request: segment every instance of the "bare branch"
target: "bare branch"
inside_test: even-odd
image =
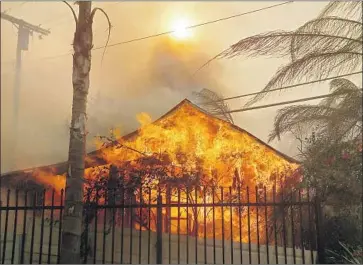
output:
[[[108,35],[105,47],[104,48],[101,61],[101,66],[102,64],[106,50],[107,49],[110,38],[111,33],[111,29],[112,27],[110,19],[108,15],[102,8],[97,7],[93,9],[91,15],[91,20],[93,21],[96,11],[99,11],[103,13],[107,20],[108,24]]]
[[[74,18],[74,20],[77,26],[78,21],[77,16],[73,8],[70,4],[65,1],[61,1],[64,3],[70,8]]]

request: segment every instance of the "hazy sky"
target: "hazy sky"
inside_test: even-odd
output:
[[[231,60],[216,61],[204,69],[196,76],[194,82],[190,78],[191,74],[207,60],[243,37],[268,31],[282,29],[291,31],[317,15],[328,2],[296,2],[229,20],[200,27],[190,30],[193,36],[186,41],[176,41],[167,36],[154,38],[108,48],[102,66],[101,61],[102,49],[93,52],[92,63],[89,111],[90,144],[94,134],[107,134],[107,129],[119,125],[125,133],[138,127],[135,117],[138,112],[149,112],[155,120],[194,91],[206,87],[221,93],[225,96],[232,96],[261,90],[278,68],[284,64],[284,60],[272,58],[245,59],[241,57]],[[29,167],[58,162],[66,159],[68,150],[68,130],[71,107],[72,89],[71,77],[72,63],[71,51],[71,46],[74,29],[74,22],[67,6],[60,2],[29,2],[25,4],[2,1],[0,10],[50,30],[51,34],[40,39],[35,35],[30,39],[29,51],[23,52],[23,62],[19,135],[19,150],[17,150],[17,168]],[[272,5],[279,2],[239,2],[94,2],[93,6],[103,7],[112,21],[111,44],[170,30],[174,22],[184,18],[192,25]],[[14,84],[14,64],[17,34],[17,29],[9,22],[1,20],[1,160],[3,172],[10,170],[6,152],[9,148],[9,135],[13,134],[9,125],[12,107],[12,95]],[[236,124],[265,141],[271,129],[276,108],[233,114]],[[315,86],[305,86],[290,92],[272,93],[268,99],[257,103],[275,102],[326,93],[326,90]],[[104,45],[107,37],[107,21],[101,14],[95,16],[94,29],[94,43],[96,47]],[[285,143],[272,143],[279,149],[291,154],[293,150],[286,139]],[[231,109],[242,107],[245,99],[229,101]]]

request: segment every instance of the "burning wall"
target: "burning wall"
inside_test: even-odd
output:
[[[99,181],[100,177],[109,177],[109,166],[113,165],[118,171],[116,178],[131,181],[135,175],[140,177],[141,187],[145,188],[144,193],[133,192],[138,201],[149,202],[149,196],[146,192],[147,188],[152,188],[151,200],[156,201],[156,186],[164,186],[163,202],[171,202],[176,200],[176,190],[172,191],[173,196],[168,196],[167,184],[172,182],[174,188],[184,188],[179,195],[182,203],[202,202],[221,201],[221,194],[218,187],[232,187],[225,190],[224,200],[236,200],[247,201],[246,193],[237,194],[237,187],[249,187],[251,201],[260,196],[264,186],[270,199],[272,190],[275,184],[278,193],[281,181],[285,184],[293,185],[300,180],[300,175],[292,175],[298,167],[298,163],[292,159],[278,152],[247,132],[225,121],[212,117],[187,100],[184,100],[170,111],[155,122],[151,122],[151,118],[144,114],[137,116],[141,125],[140,129],[95,152],[87,157],[86,179]],[[208,228],[205,232],[210,236],[215,231],[217,238],[222,236],[220,230],[223,221],[232,220],[232,227],[238,227],[241,218],[244,227],[248,226],[246,213],[242,213],[240,219],[238,209],[215,209],[217,227],[211,229],[212,215],[212,209],[206,209],[207,215],[204,219],[204,210],[196,212],[192,209],[182,208],[179,214],[176,207],[169,210],[164,209],[164,214],[170,217],[180,215],[185,220],[196,219],[202,224],[206,221]],[[38,182],[55,189],[59,192],[65,185],[65,171],[62,172],[59,166],[33,170],[32,177]],[[256,228],[256,214],[251,214],[249,222]],[[188,194],[185,189],[188,185],[201,188],[195,192],[192,187]],[[200,224],[197,232],[200,236],[205,229]],[[179,224],[184,228],[179,232],[186,233],[186,224]],[[152,222],[150,229],[155,230],[156,223]],[[195,225],[192,221],[190,228],[196,230]],[[264,230],[263,220],[259,229]],[[211,194],[211,188],[218,190]],[[251,240],[257,239],[255,234]],[[173,230],[176,224],[171,224]],[[258,209],[251,209],[252,213]],[[254,188],[259,185],[259,189]]]

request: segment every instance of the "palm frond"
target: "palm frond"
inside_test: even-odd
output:
[[[264,33],[245,38],[234,44],[228,49],[224,51],[215,57],[216,59],[227,58],[231,58],[242,55],[242,54],[248,57],[259,56],[269,56],[282,57],[292,54],[300,53],[303,54],[307,52],[311,53],[313,48],[319,47],[319,50],[327,52],[332,52],[337,51],[345,47],[352,42],[357,42],[361,47],[363,42],[358,39],[328,34],[321,34],[309,32],[279,31],[274,31],[272,32]]]
[[[289,46],[291,39],[295,33],[290,31],[272,31],[274,32],[269,32],[252,36],[245,38],[234,44],[228,49],[223,52],[216,57],[217,59],[224,58],[231,58],[239,56],[243,53],[246,57],[261,56],[274,56],[281,57],[285,56],[289,54]]]
[[[362,61],[362,53],[347,51],[342,51],[335,53],[322,53],[310,54],[287,65],[281,68],[268,83],[261,92],[262,92],[247,102],[245,106],[249,106],[252,104],[265,97],[269,90],[283,86],[292,85],[292,82],[306,82],[314,80],[318,80],[326,78],[331,75],[336,75],[348,73],[361,67]]]
[[[319,17],[333,16],[338,15],[339,17],[350,18],[355,19],[353,20],[361,21],[362,19],[362,14],[361,1],[331,1],[323,10],[320,14]]]
[[[333,91],[338,91],[343,89],[349,91],[358,91],[362,90],[351,81],[345,78],[336,78],[330,82],[330,90]]]
[[[291,56],[292,62],[280,69],[265,87],[260,94],[248,102],[245,106],[249,106],[264,97],[269,90],[277,87],[289,85],[303,80],[307,82],[322,79],[334,74],[344,74],[361,67],[363,51],[362,21],[361,17],[362,13],[362,9],[360,4],[356,2],[337,2],[336,1],[328,4],[319,17],[306,23],[294,31],[276,31],[260,34],[245,38],[236,43],[216,56],[210,61],[222,58],[232,58],[240,55],[251,56],[272,56],[280,57]],[[355,16],[359,13],[359,17]]]
[[[337,16],[328,16],[324,17],[319,17],[315,19],[309,21],[304,24],[298,28],[295,32],[298,33],[306,32],[319,34],[326,34],[331,35],[348,37],[354,39],[358,39],[361,34],[361,30],[362,22],[354,20],[348,18],[344,18]]]
[[[193,92],[193,97],[194,95],[195,100],[192,99],[196,104],[207,112],[214,116],[218,117],[229,122],[233,124],[234,122],[232,116],[229,112],[229,108],[228,104],[223,101],[223,97],[212,91],[208,89],[202,89],[201,91],[197,92]]]
[[[341,94],[344,94],[345,101],[341,102],[342,106],[340,107],[347,106],[351,106],[351,104],[347,104],[347,100],[349,99],[353,99],[354,100],[358,98],[362,97],[362,90],[356,86],[353,82],[347,79],[343,78],[339,78],[332,80],[330,83],[330,90],[334,96],[334,93],[336,96],[329,97],[321,101],[321,105],[331,106],[334,105],[336,106],[341,98]]]
[[[323,52],[327,52],[326,48],[327,49],[332,50],[338,50],[340,46],[340,48],[345,47],[349,45],[349,43],[354,42],[358,43],[361,48],[362,44],[362,23],[357,21],[338,17],[322,17],[309,21],[302,26],[298,28],[295,32],[297,36],[292,38],[290,49],[291,49],[291,56],[293,61],[312,52],[316,52],[319,50]],[[318,35],[326,35],[331,36],[331,40],[328,44],[323,43],[323,45],[315,45],[312,43],[300,43],[298,36],[303,33],[310,33]],[[330,43],[334,40],[333,36],[335,36],[335,43]]]
[[[274,127],[272,131],[269,136],[269,142],[276,138],[280,140],[281,135],[285,133],[293,131],[297,129],[306,128],[314,128],[317,124],[321,126],[329,122],[330,116],[336,110],[330,107],[315,105],[295,105],[293,106],[289,106],[279,110],[275,118]]]
[[[356,138],[362,135],[361,127],[362,121],[362,90],[349,80],[341,78],[330,82],[330,88],[333,92],[331,97],[323,100],[317,105],[300,105],[290,106],[279,110],[274,122],[274,128],[269,137],[269,141],[277,138],[279,139],[282,134],[303,128],[306,129],[305,133],[309,133],[309,129],[314,127],[319,134],[324,135],[330,139]]]

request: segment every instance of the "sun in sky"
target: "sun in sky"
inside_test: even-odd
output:
[[[173,31],[172,35],[174,38],[182,40],[183,39],[187,39],[191,37],[192,35],[191,29],[187,29],[190,25],[189,21],[187,19],[183,18],[178,18],[180,19],[176,19],[172,24],[171,31]]]

